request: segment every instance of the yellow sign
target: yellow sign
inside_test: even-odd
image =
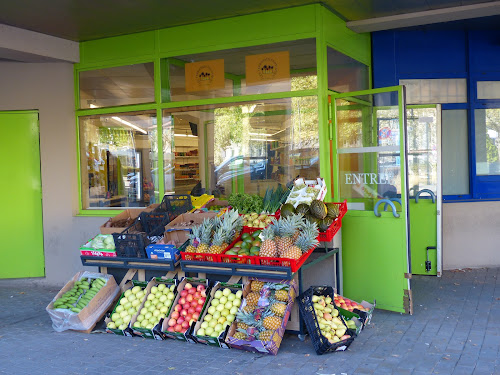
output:
[[[284,80],[290,78],[290,59],[288,50],[287,51],[279,52],[247,56],[245,57],[246,69],[246,85],[256,85],[268,82],[269,81],[275,81]]]
[[[185,64],[185,82],[186,92],[204,91],[225,88],[224,67],[224,59],[218,59],[216,60],[212,60],[190,63]]]

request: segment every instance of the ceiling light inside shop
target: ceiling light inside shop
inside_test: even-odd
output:
[[[132,128],[138,131],[144,133],[142,134],[147,134],[147,131],[146,131],[131,123],[119,117],[115,116],[113,116],[112,119],[121,123],[122,124]]]

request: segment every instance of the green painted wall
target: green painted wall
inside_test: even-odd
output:
[[[0,249],[0,279],[5,278],[45,277],[43,238],[42,203],[38,111],[20,111],[18,112],[0,112],[0,158],[2,162],[2,176],[0,180],[0,205],[3,213],[0,228],[0,235],[2,242]]]
[[[437,249],[429,250],[429,257],[432,267],[429,273],[425,271],[426,252],[427,246],[437,246],[437,207],[436,203],[432,203],[432,199],[424,199],[420,198],[417,204],[412,198],[409,202],[410,226],[411,260],[411,270],[412,274],[433,275],[437,275]]]

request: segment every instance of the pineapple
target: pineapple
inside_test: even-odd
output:
[[[276,244],[274,241],[274,229],[272,225],[270,225],[261,232],[261,235],[263,240],[260,247],[259,256],[266,257],[277,257],[277,249]]]
[[[188,236],[190,241],[188,246],[187,246],[185,251],[188,252],[196,252],[196,248],[194,245],[194,241],[198,236],[199,238],[199,231],[200,227],[198,226],[196,226],[192,228],[192,233],[188,234],[190,235]]]
[[[279,317],[273,314],[273,312],[268,310],[267,312],[263,314],[262,324],[265,329],[268,330],[275,330],[279,329],[282,323],[282,319]]]
[[[316,247],[319,243],[317,239],[318,233],[317,228],[315,231],[305,228],[303,232],[299,236],[297,240],[294,245],[285,250],[282,255],[283,258],[286,258],[298,260],[302,255],[302,254],[306,252],[313,247]],[[316,225],[314,222],[314,226]]]
[[[257,292],[250,292],[246,297],[246,301],[247,305],[252,305],[256,306],[258,303],[260,296],[261,295]]]
[[[242,321],[238,321],[237,323],[237,327],[238,329],[242,329],[246,331],[246,329],[250,326]]]
[[[233,337],[236,339],[242,340],[246,340],[248,337],[245,331],[243,330],[238,330],[234,333]]]
[[[212,244],[208,250],[208,253],[213,254],[221,254],[227,246],[224,246],[223,244],[225,237],[224,233],[224,229],[221,225],[216,231],[213,237]]]
[[[287,304],[282,302],[276,302],[272,303],[270,308],[272,312],[276,315],[280,317],[282,317],[285,315],[285,311],[287,306]]]
[[[295,225],[297,225],[295,221],[289,217],[280,220],[279,229],[279,236],[276,240],[278,255],[282,257],[284,251],[293,245],[293,241],[292,237],[297,229]]]
[[[200,243],[197,248],[197,252],[200,253],[207,253],[209,248],[209,245],[211,237],[212,226],[209,220],[208,219],[204,219],[203,223],[201,224],[200,235]]]
[[[271,341],[271,339],[275,331],[269,330],[265,330],[261,332],[260,332],[258,336],[258,339],[261,341]]]
[[[251,313],[255,310],[256,306],[257,305],[252,305],[247,303],[241,310],[246,313]]]
[[[251,283],[251,291],[254,292],[260,292],[260,290],[264,287],[265,283],[261,281],[255,280],[254,279]]]
[[[294,243],[297,239],[299,235],[305,224],[303,219],[303,215],[301,214],[293,214],[288,216],[289,221],[290,220],[292,227],[296,228],[293,235],[292,236],[292,240]]]
[[[275,294],[274,293],[274,298],[278,301],[284,302],[288,302],[288,293],[287,286],[283,284],[274,284]]]

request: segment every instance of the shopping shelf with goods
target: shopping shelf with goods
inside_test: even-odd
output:
[[[185,277],[180,279],[160,277],[154,277],[147,281],[130,280],[117,286],[112,275],[80,272],[71,279],[46,307],[56,331],[88,329],[87,333],[99,323],[104,324],[107,332],[123,336],[165,340],[172,339],[194,343],[277,355],[280,347],[297,293],[297,284],[294,280],[284,281],[250,278],[244,283],[231,284],[218,281]],[[301,309],[300,315],[306,324],[316,351],[320,354],[330,351],[345,350],[369,321],[373,312],[373,304],[355,305],[363,309],[361,317],[359,310],[347,311],[337,306],[337,301],[345,298],[334,294],[332,287],[312,287],[297,298]]]

